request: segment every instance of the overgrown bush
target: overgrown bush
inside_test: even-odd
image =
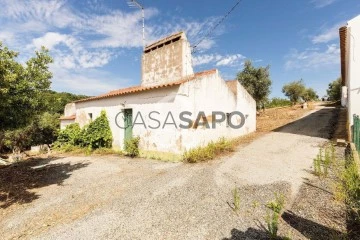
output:
[[[21,152],[31,147],[31,138],[32,132],[30,127],[27,127],[23,128],[10,131],[6,131],[4,137],[4,144],[7,149],[13,151],[19,151]]]
[[[223,153],[230,152],[234,151],[234,146],[233,142],[229,141],[224,138],[220,138],[217,142],[210,142],[207,146],[203,147],[198,147],[185,152],[183,155],[183,161],[190,163],[194,163],[204,161],[211,160],[215,158],[217,156]]]
[[[66,126],[66,128],[59,133],[57,141],[57,145],[63,146],[64,145],[68,145],[75,146],[79,145],[79,142],[81,142],[81,131],[82,131],[78,123],[74,123]]]
[[[126,155],[131,157],[135,157],[139,156],[139,147],[140,137],[134,137],[136,138],[132,138],[126,141],[125,140],[124,148],[126,152]]]
[[[5,152],[18,151],[22,152],[26,150],[30,149],[30,147],[36,145],[49,144],[53,143],[56,139],[59,131],[59,127],[60,123],[58,114],[51,114],[46,112],[41,115],[35,118],[30,124],[25,127],[20,128],[11,130],[3,131],[0,132],[0,152]]]
[[[104,148],[110,148],[112,145],[112,135],[108,120],[105,111],[102,111],[100,116],[90,123],[88,127],[86,128],[85,141],[85,145],[89,146],[91,149]]]
[[[78,123],[71,124],[67,126],[64,130],[60,131],[57,142],[55,143],[55,147],[61,149],[61,148],[68,149],[72,148],[68,146],[74,146],[92,149],[105,148],[111,148],[112,144],[112,135],[108,120],[105,111],[102,111],[100,116],[93,121],[89,125],[85,126],[81,129]]]

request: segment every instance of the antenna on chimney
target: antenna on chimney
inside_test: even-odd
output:
[[[145,21],[144,8],[140,3],[135,0],[128,0],[128,2],[127,3],[130,8],[140,8],[142,12],[142,21],[143,25],[142,29],[143,41],[143,48],[145,51]]]

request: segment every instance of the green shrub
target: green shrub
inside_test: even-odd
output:
[[[70,148],[66,145],[77,146],[90,149],[107,148],[111,148],[112,144],[112,135],[108,120],[105,111],[102,111],[100,116],[93,121],[89,125],[85,126],[81,129],[78,123],[71,124],[67,126],[64,130],[60,131],[57,141],[54,145],[57,149],[62,148],[64,145],[66,150]]]
[[[4,135],[4,144],[9,150],[14,151],[19,151],[21,152],[25,150],[30,148],[31,146],[32,138],[31,140],[32,130],[30,127],[26,127],[19,129],[6,131]]]
[[[210,142],[207,146],[203,147],[199,147],[191,149],[183,154],[183,161],[190,163],[193,163],[205,161],[214,159],[217,156],[223,153],[231,152],[234,151],[234,146],[233,142],[229,141],[224,138],[220,138],[217,142]]]
[[[70,145],[74,146],[78,145],[77,143],[81,141],[80,137],[81,129],[78,123],[74,123],[66,126],[66,128],[59,133],[56,145],[62,146],[63,145]]]
[[[126,152],[126,155],[131,157],[135,157],[139,156],[139,147],[140,137],[134,137],[136,138],[132,138],[126,141],[125,140],[124,148]]]
[[[86,129],[85,136],[81,137],[86,139],[84,139],[85,144],[84,144],[92,149],[103,148],[110,148],[112,145],[112,135],[108,120],[106,114],[106,113],[103,109],[100,116],[90,123]]]

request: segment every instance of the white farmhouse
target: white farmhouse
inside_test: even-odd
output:
[[[360,15],[349,21],[348,20],[347,26],[341,27],[339,31],[340,33],[341,64],[342,86],[342,106],[347,107],[348,111],[348,133],[351,138],[351,129],[353,125],[353,114],[360,115]]]
[[[188,149],[215,141],[221,137],[232,138],[247,134],[256,130],[256,103],[246,90],[236,81],[225,82],[216,69],[197,73],[193,73],[190,45],[184,33],[179,32],[154,43],[145,48],[142,58],[142,76],[141,85],[112,91],[105,94],[68,104],[65,108],[65,116],[61,118],[61,128],[64,129],[68,124],[76,122],[82,127],[100,115],[101,110],[106,110],[112,132],[114,148],[122,149],[125,141],[134,136],[140,136],[140,146],[141,150],[181,153]],[[223,112],[224,116],[214,114],[212,112]],[[205,125],[209,122],[210,128]],[[233,113],[237,111],[242,114]]]

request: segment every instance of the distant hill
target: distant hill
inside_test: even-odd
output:
[[[44,111],[54,114],[56,113],[63,114],[64,108],[66,104],[75,101],[86,98],[90,96],[71,94],[73,93],[62,92],[58,92],[50,90],[48,90],[42,94],[45,102]]]

